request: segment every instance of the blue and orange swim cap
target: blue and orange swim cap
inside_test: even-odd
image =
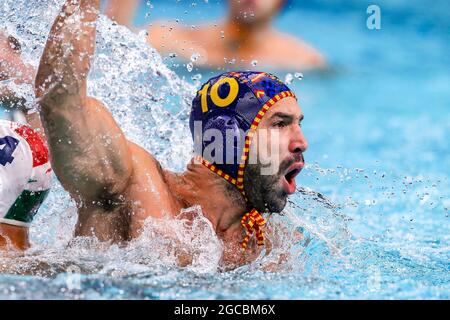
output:
[[[244,186],[244,172],[252,138],[260,122],[268,110],[278,101],[286,97],[295,97],[294,93],[279,79],[275,76],[266,72],[244,71],[236,71],[224,73],[207,81],[198,92],[192,103],[190,118],[190,128],[194,141],[194,147],[196,155],[201,157],[202,164],[237,187],[245,198]],[[263,237],[261,228],[265,221],[255,208],[244,216],[242,223],[248,233],[241,246],[245,249],[251,233],[255,228],[259,245],[263,244]],[[208,148],[213,142],[217,147],[217,140],[205,141],[209,135],[205,132],[214,129],[222,134],[221,144],[219,150]],[[230,142],[230,131],[232,137]]]

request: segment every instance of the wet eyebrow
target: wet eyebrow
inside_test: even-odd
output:
[[[288,122],[292,122],[294,118],[291,114],[289,114],[281,112],[276,112],[269,118],[272,120],[275,118],[279,118],[284,120]],[[302,113],[299,118],[299,122],[300,122],[304,119],[304,115]]]

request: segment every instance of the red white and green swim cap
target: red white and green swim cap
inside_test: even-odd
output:
[[[47,147],[44,141],[34,130],[27,126],[0,119],[0,223],[24,227],[28,227],[31,223],[40,206],[47,196],[49,192],[51,183],[52,171],[49,161],[49,156]]]

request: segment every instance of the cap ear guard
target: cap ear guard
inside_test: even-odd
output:
[[[233,164],[239,163],[244,145],[245,137],[247,132],[243,130],[249,124],[245,124],[245,120],[232,112],[224,114],[223,113],[215,112],[204,124],[202,131],[203,134],[201,143],[202,145],[202,153],[204,158],[232,176],[237,177],[237,166]],[[220,138],[220,142],[216,140]]]

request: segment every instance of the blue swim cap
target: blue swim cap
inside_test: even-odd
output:
[[[279,79],[275,76],[266,72],[244,71],[238,71],[224,73],[207,81],[198,92],[192,103],[190,118],[190,128],[194,141],[195,153],[202,158],[202,164],[234,185],[245,195],[243,189],[243,178],[252,136],[267,110],[278,101],[286,97],[295,97],[292,91]],[[209,129],[214,129],[222,134],[220,148],[212,149],[207,147],[213,143],[217,137],[208,141],[209,134],[205,134]],[[230,142],[230,132],[232,132],[231,138]]]

